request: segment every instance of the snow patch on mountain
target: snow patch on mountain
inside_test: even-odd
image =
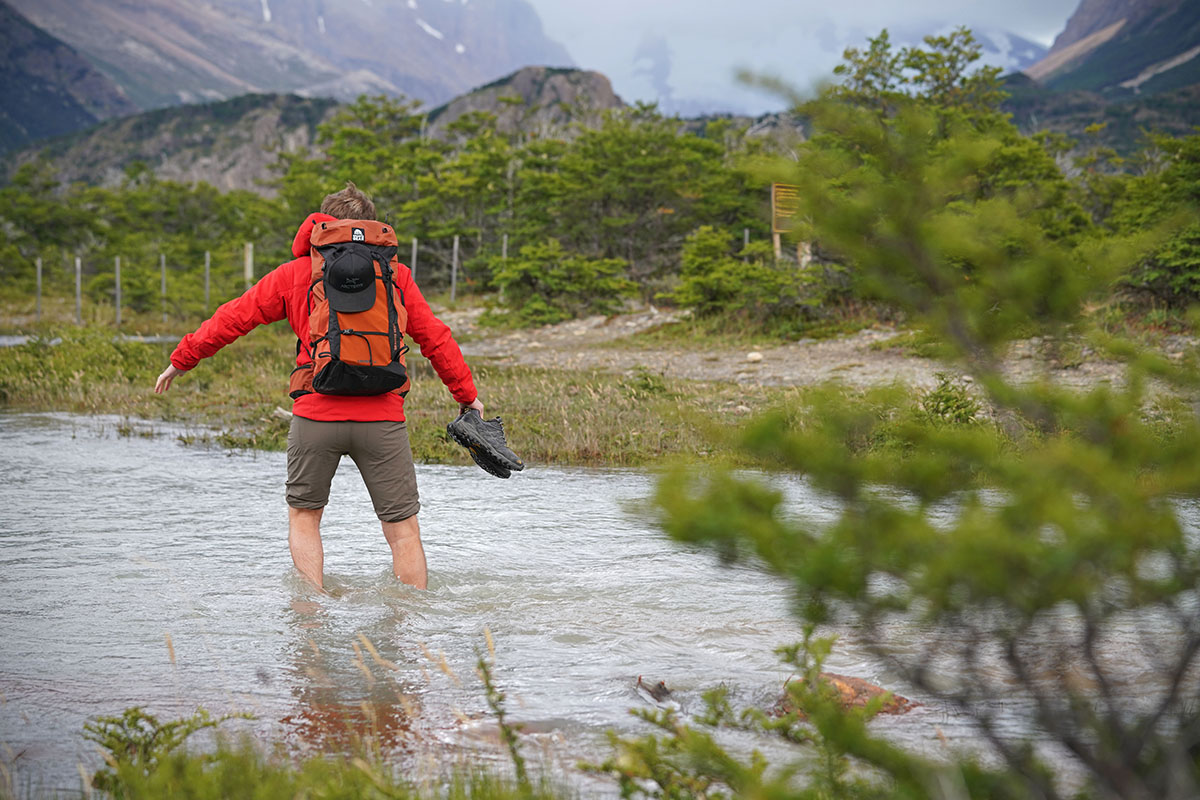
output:
[[[976,34],[982,48],[981,61],[988,65],[1000,67],[1005,73],[1019,71],[1043,58],[1047,52],[1047,48],[1030,40],[1007,31],[991,30],[982,30]]]
[[[416,21],[418,25],[429,35],[439,40],[444,40],[444,34],[419,17]]]

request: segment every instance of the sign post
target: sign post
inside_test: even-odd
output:
[[[776,261],[782,257],[781,240],[781,234],[792,230],[799,206],[799,186],[779,183],[772,183],[771,188],[772,222],[772,230],[774,250]]]

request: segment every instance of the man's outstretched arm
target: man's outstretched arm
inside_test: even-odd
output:
[[[184,336],[170,357],[170,364],[157,378],[154,390],[157,395],[167,391],[176,377],[191,369],[202,359],[212,355],[231,342],[258,326],[286,318],[285,296],[292,283],[291,262],[273,270],[239,297],[224,304],[194,332]]]

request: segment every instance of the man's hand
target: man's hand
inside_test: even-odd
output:
[[[153,391],[157,394],[162,394],[170,387],[175,377],[184,373],[186,371],[177,368],[171,363],[158,377]]]
[[[464,404],[460,402],[460,414],[468,409],[474,409],[479,411],[481,418],[483,413],[484,407],[478,397],[470,403]]]

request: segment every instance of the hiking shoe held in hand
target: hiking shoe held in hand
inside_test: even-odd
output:
[[[500,417],[489,420],[483,420],[478,410],[469,408],[462,411],[458,417],[447,426],[447,432],[455,441],[467,449],[473,460],[484,470],[497,477],[508,478],[513,471],[520,471],[524,469],[524,463],[507,445]]]

